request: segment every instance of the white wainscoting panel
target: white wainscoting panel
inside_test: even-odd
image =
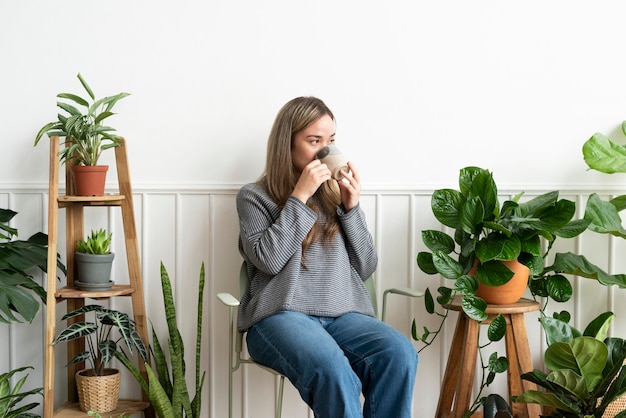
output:
[[[166,344],[167,333],[160,282],[160,264],[164,265],[172,281],[179,328],[185,342],[189,386],[192,391],[195,384],[193,377],[197,303],[197,290],[200,267],[204,262],[206,279],[204,299],[201,369],[206,371],[203,394],[203,417],[227,417],[228,406],[227,373],[227,309],[216,300],[216,294],[223,291],[238,295],[238,273],[241,260],[237,250],[238,223],[235,205],[236,186],[220,186],[201,189],[135,190],[134,200],[142,266],[147,315],[162,343]],[[379,266],[376,273],[379,307],[384,288],[409,286],[421,289],[428,287],[434,292],[444,279],[425,275],[418,270],[415,259],[418,251],[424,250],[420,232],[426,229],[441,229],[430,210],[431,190],[383,190],[364,190],[361,202],[379,253]],[[32,324],[0,325],[0,372],[27,365],[33,366],[27,387],[43,386],[43,341],[45,320],[43,309]],[[587,279],[573,278],[574,298],[563,306],[552,303],[548,311],[567,309],[572,313],[574,325],[581,327],[600,312],[611,310],[618,314],[611,333],[623,336],[626,325],[625,290],[603,287]],[[421,352],[415,389],[413,413],[416,418],[434,416],[442,377],[455,321],[449,321],[437,343]],[[272,417],[278,380],[260,369],[243,367],[235,376],[235,418]],[[47,232],[47,192],[39,190],[22,191],[16,188],[0,189],[0,207],[18,211],[11,225],[19,229],[20,239],[39,231]],[[557,251],[582,252],[593,262],[613,273],[626,272],[626,240],[586,232],[577,239],[557,242]],[[114,278],[121,283],[127,281],[121,215],[118,208],[94,208],[86,210],[85,229],[104,227],[114,232]],[[426,314],[421,299],[410,301],[392,294],[388,306],[388,321],[410,338],[411,322],[415,319],[418,327],[436,328],[437,319]],[[286,384],[283,417],[309,418],[313,416],[291,384]],[[535,314],[528,314],[527,326],[535,364],[541,367],[545,342]],[[65,350],[59,346],[57,357],[56,401],[60,403],[67,391],[64,379]],[[139,388],[126,372],[122,389],[124,396],[139,396]],[[561,196],[577,201],[581,217],[588,192],[573,190]],[[490,390],[505,394],[506,380],[500,375]],[[130,310],[129,300],[118,298],[109,303],[116,309]],[[64,239],[64,212],[60,211],[60,237]],[[58,317],[62,315],[65,307],[62,303],[57,309]],[[59,242],[59,252],[64,255],[65,242]],[[516,194],[517,190],[510,190],[503,198]],[[529,197],[543,191],[526,191]],[[37,280],[43,280],[42,274],[35,274]],[[504,353],[503,344],[495,348]]]

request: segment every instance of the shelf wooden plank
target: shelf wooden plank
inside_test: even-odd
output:
[[[58,289],[54,294],[57,301],[66,299],[87,298],[93,299],[113,297],[116,296],[128,296],[133,294],[136,290],[131,285],[125,284],[114,284],[111,289],[99,291],[90,291],[82,290],[71,287],[65,287]]]
[[[124,195],[116,194],[110,194],[112,195],[96,196],[71,196],[67,195],[63,196],[58,196],[57,200],[60,208],[73,205],[92,206],[120,206],[126,197]]]
[[[107,412],[101,414],[103,418],[107,417],[119,417],[128,415],[129,416],[135,413],[143,411],[148,408],[150,402],[138,400],[124,399],[119,399],[117,407],[114,411]],[[80,407],[78,403],[68,403],[54,411],[54,418],[83,418],[89,415],[85,412],[80,410]]]

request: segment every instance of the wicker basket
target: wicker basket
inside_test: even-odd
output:
[[[85,412],[92,411],[103,413],[116,410],[119,396],[121,377],[121,373],[116,369],[105,369],[105,374],[102,376],[93,376],[93,369],[85,369],[76,373],[76,383],[78,392],[78,396],[81,410]]]
[[[622,396],[611,403],[606,408],[602,418],[613,418],[620,412],[626,410],[626,395],[622,395]]]

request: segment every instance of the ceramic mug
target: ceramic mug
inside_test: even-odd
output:
[[[341,152],[338,147],[334,143],[324,147],[317,153],[317,157],[322,163],[326,164],[331,171],[331,174],[334,179],[338,181],[343,179],[343,175],[341,174],[341,170],[344,170],[345,172],[349,172],[349,168],[347,164],[348,160]]]

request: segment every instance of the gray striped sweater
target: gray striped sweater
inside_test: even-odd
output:
[[[374,312],[368,292],[363,283],[375,270],[378,261],[372,238],[367,228],[364,214],[359,205],[346,214],[342,205],[337,209],[341,230],[329,245],[316,241],[306,250],[305,266],[302,265],[302,243],[314,224],[318,215],[298,199],[291,196],[281,210],[259,183],[250,183],[241,188],[236,200],[240,224],[239,251],[245,260],[250,280],[249,287],[241,299],[238,318],[238,328],[244,332],[261,319],[283,310],[302,312],[309,315],[335,317],[351,311],[373,316]]]

